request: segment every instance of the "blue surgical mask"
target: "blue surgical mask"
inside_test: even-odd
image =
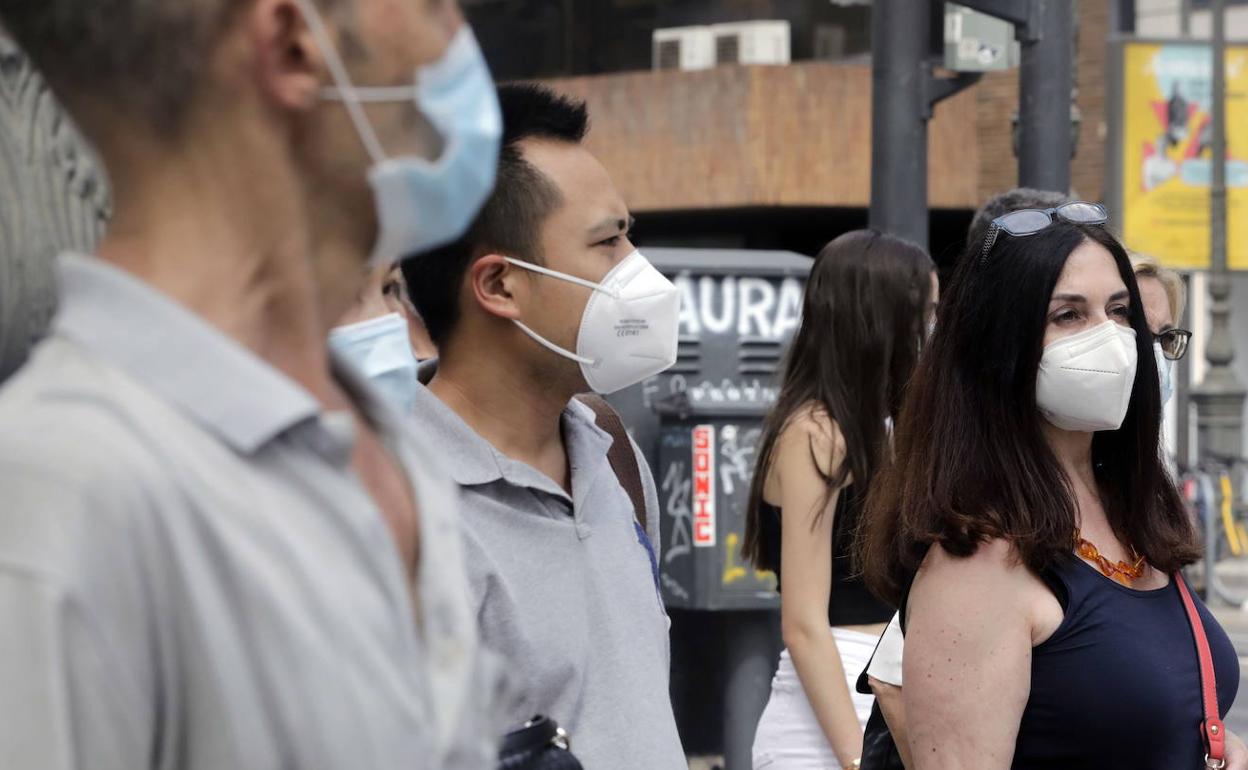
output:
[[[298,0],[310,29],[321,49],[336,86],[323,90],[323,98],[342,101],[374,163],[368,177],[374,192],[379,232],[369,264],[374,267],[391,264],[450,243],[464,233],[493,189],[502,133],[501,111],[490,72],[471,29],[464,23],[440,60],[417,69],[413,86],[356,88],[352,83],[311,0]],[[388,158],[361,104],[413,102],[443,139],[443,154],[433,162],[414,155]]]
[[[1160,342],[1154,342],[1153,346],[1160,380],[1161,402],[1163,407],[1168,403],[1174,392],[1173,378],[1174,374],[1174,361],[1167,359],[1164,355]]]
[[[406,413],[413,411],[417,386],[417,362],[412,351],[406,322],[397,312],[360,322],[334,328],[329,335],[330,347],[372,382],[390,401],[391,405]]]

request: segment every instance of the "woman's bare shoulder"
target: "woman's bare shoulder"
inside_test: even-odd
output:
[[[803,453],[813,457],[823,475],[831,475],[831,464],[840,462],[845,454],[844,440],[838,425],[821,403],[809,402],[796,410],[786,422],[780,433],[779,440],[781,454]]]
[[[1015,547],[1005,539],[995,538],[979,544],[974,552],[964,556],[953,554],[937,543],[931,547],[915,577],[907,610],[925,604],[951,619],[994,618],[1002,622],[1012,619],[1031,627],[1036,644],[1048,637],[1061,621],[1062,610],[1052,592],[1022,561]]]

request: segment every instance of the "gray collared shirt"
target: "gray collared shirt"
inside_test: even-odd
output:
[[[483,665],[463,567],[455,492],[425,446],[362,384],[341,371],[336,374],[409,474],[421,513],[420,623],[414,622],[411,595],[389,528],[350,466],[354,426],[351,414],[326,412],[298,385],[176,303],[128,274],[94,259],[67,255],[61,263],[62,304],[52,330],[23,369],[0,391],[0,766],[7,768],[133,770],[487,768],[499,725],[482,708],[494,680]]]
[[[657,588],[656,566],[647,539],[657,545],[657,532],[640,534],[630,500],[606,459],[613,438],[595,425],[593,411],[574,400],[563,413],[562,428],[570,464],[572,494],[532,467],[501,454],[423,385],[415,398],[418,423],[446,460],[453,479],[464,487],[462,509],[466,524],[466,561],[479,612],[484,642],[504,655],[523,700],[510,713],[515,722],[539,713],[553,717],[570,732],[573,750],[588,770],[682,770],[687,769],[669,698],[669,624]],[[650,471],[634,446],[643,474],[649,524],[656,529],[659,519],[657,496]],[[428,382],[436,371],[436,362],[421,367],[421,381]]]

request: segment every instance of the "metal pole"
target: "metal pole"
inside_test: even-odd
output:
[[[1190,413],[1191,395],[1191,356],[1186,356],[1176,363],[1175,372],[1176,379],[1173,399],[1176,409],[1176,452],[1179,472],[1185,472],[1194,467],[1194,462],[1191,444],[1191,417]],[[1176,320],[1180,327],[1186,329],[1192,329],[1192,303],[1189,301],[1184,308],[1183,318]],[[1186,296],[1191,297],[1192,282],[1190,275],[1183,275]]]
[[[1231,308],[1230,300],[1231,287],[1227,261],[1225,167],[1226,161],[1225,110],[1225,37],[1224,0],[1211,0],[1213,62],[1212,119],[1211,250],[1209,282],[1211,301],[1211,328],[1206,349],[1206,357],[1209,365],[1204,380],[1192,395],[1198,406],[1199,436],[1202,456],[1225,463],[1237,461],[1243,454],[1242,431],[1245,392],[1231,365],[1234,353],[1230,322]]]
[[[928,48],[931,19],[931,4],[914,0],[874,0],[871,17],[872,41],[872,176],[869,221],[872,228],[900,236],[926,247],[928,243],[927,176],[927,126],[925,118],[925,74],[923,63]]]
[[[726,662],[727,676],[724,699],[724,746],[725,770],[749,770],[753,765],[752,749],[756,728],[767,702],[779,652],[776,648],[777,628],[776,613],[768,611],[743,611],[730,613],[724,624],[728,631],[726,642]]]
[[[1191,37],[1191,0],[1180,0],[1180,16],[1179,20],[1180,26],[1180,35],[1185,38]]]
[[[1113,10],[1117,12],[1117,25],[1113,27],[1116,31],[1127,34],[1134,34],[1136,26],[1136,0],[1116,0]]]
[[[1073,55],[1073,24],[1074,12],[1072,0],[1033,0],[1036,5],[1038,35],[1032,40],[1023,41],[1020,74],[1019,185],[1046,190],[1069,191],[1072,150],[1071,104]]]

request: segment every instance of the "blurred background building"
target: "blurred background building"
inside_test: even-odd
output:
[[[858,0],[467,0],[463,2],[499,80],[540,79],[589,101],[594,126],[589,143],[607,165],[638,217],[641,244],[789,249],[811,255],[837,233],[866,225],[871,175],[871,3]],[[959,249],[972,212],[985,198],[1016,185],[1017,165],[1013,152],[1011,122],[1018,105],[1017,69],[990,73],[977,85],[938,105],[930,129],[929,197],[932,252],[944,263]],[[1104,181],[1106,44],[1111,16],[1109,0],[1078,2],[1077,106],[1084,119],[1072,174],[1073,187],[1083,198],[1100,199]]]

